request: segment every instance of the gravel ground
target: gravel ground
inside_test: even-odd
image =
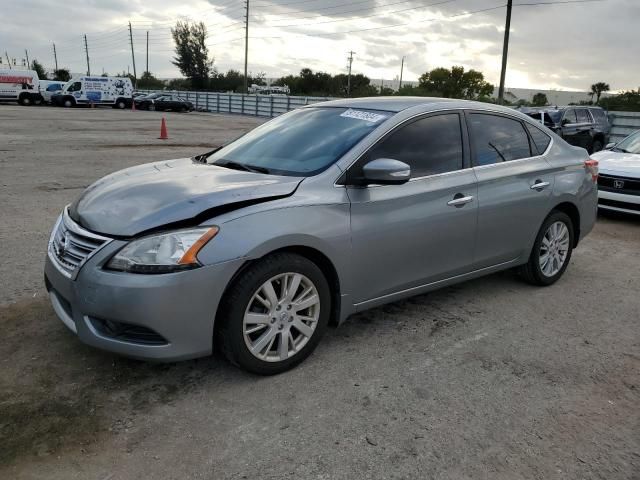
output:
[[[190,156],[226,141],[261,122],[250,117],[165,113],[171,140],[157,140],[162,113],[83,109],[28,108],[0,105],[1,244],[4,252],[0,275],[0,478],[23,479],[282,479],[640,479],[640,220],[624,216],[602,216],[590,236],[577,248],[567,273],[556,285],[542,289],[525,284],[509,271],[355,315],[339,328],[330,330],[314,355],[294,371],[275,377],[260,378],[241,372],[216,357],[162,366],[128,360],[82,346],[54,315],[44,292],[42,270],[48,234],[58,212],[92,181],[113,170],[153,160]]]

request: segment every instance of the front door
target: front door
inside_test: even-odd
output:
[[[351,203],[352,252],[354,274],[363,280],[354,290],[354,303],[360,303],[471,271],[473,262],[473,245],[477,221],[476,180],[472,169],[465,168],[468,164],[466,137],[461,127],[463,121],[462,114],[455,112],[445,112],[415,119],[401,125],[377,143],[347,173],[347,190]],[[411,167],[411,180],[403,185],[370,185],[366,187],[349,186],[350,180],[360,177],[363,164],[379,158],[391,158],[405,162]]]

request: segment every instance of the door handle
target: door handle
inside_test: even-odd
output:
[[[461,207],[468,203],[472,202],[474,198],[473,196],[462,196],[462,194],[455,194],[457,195],[453,199],[448,202],[447,201],[447,205],[457,207]]]
[[[540,191],[550,185],[550,183],[548,182],[537,181],[537,182],[530,186],[530,189]]]

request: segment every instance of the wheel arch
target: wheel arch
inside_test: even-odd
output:
[[[334,326],[339,325],[341,309],[341,287],[339,275],[333,263],[326,254],[315,248],[305,245],[289,245],[272,250],[259,257],[249,259],[242,264],[234,274],[226,285],[217,307],[214,323],[214,339],[218,338],[218,332],[223,322],[219,321],[219,316],[220,312],[223,307],[224,301],[231,287],[251,265],[271,255],[278,253],[295,253],[311,261],[319,267],[325,276],[330,287],[332,309],[329,324]]]
[[[579,210],[576,205],[570,202],[566,201],[556,205],[549,214],[550,214],[554,211],[560,211],[568,215],[572,222],[574,233],[574,243],[573,247],[575,248],[578,244],[580,236],[580,214]]]

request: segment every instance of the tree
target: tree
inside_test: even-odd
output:
[[[454,66],[450,70],[442,67],[434,69],[429,72],[425,72],[419,79],[419,87],[426,91],[437,93],[437,96],[449,98],[476,99],[483,97],[489,97],[493,92],[495,86],[485,81],[482,73],[473,69],[465,72],[464,67],[460,66]]]
[[[602,93],[606,92],[610,90],[610,85],[604,82],[598,82],[592,85],[591,86],[591,96],[593,99],[593,95],[596,95],[596,104],[599,103]]]
[[[54,70],[53,74],[54,80],[58,81],[67,82],[71,79],[71,77],[69,69],[64,68],[60,68],[56,70]]]
[[[624,92],[617,95],[613,95],[602,99],[600,106],[605,109],[611,111],[625,111],[636,112],[640,111],[640,88],[636,91],[633,90]]]
[[[174,41],[176,54],[172,63],[179,68],[183,75],[189,79],[193,88],[198,89],[206,88],[213,63],[213,59],[210,59],[208,49],[206,45],[207,31],[205,24],[201,22],[190,24],[187,22],[178,21],[175,27],[171,31]]]
[[[47,79],[47,75],[45,70],[43,66],[38,60],[34,59],[31,63],[31,70],[34,70],[37,74],[40,80],[45,80]]]
[[[538,92],[533,96],[532,101],[532,105],[540,107],[541,106],[545,106],[548,104],[548,100],[547,95],[541,92]]]
[[[165,88],[166,84],[164,81],[160,80],[154,76],[151,72],[145,71],[140,78],[137,83],[137,89],[156,90],[160,90]]]

